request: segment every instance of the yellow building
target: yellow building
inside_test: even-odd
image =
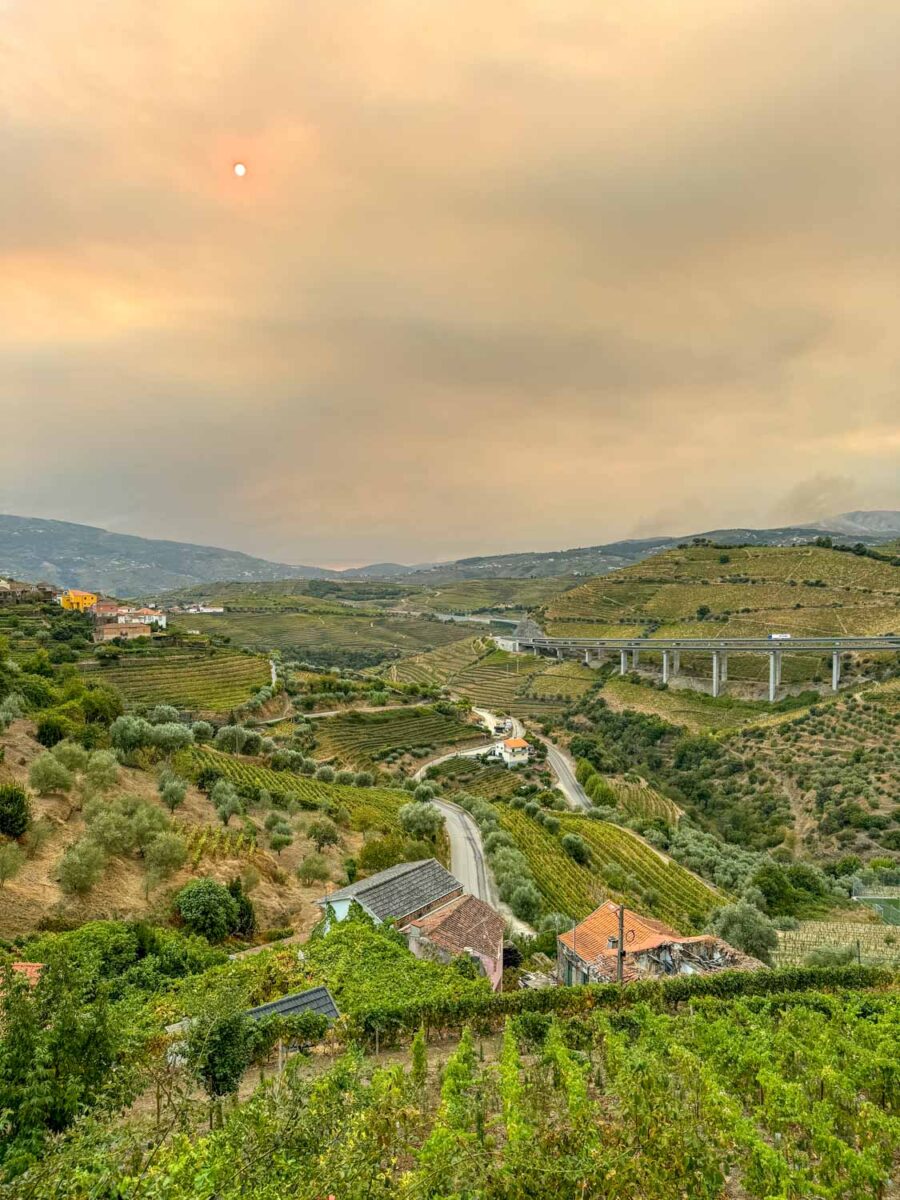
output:
[[[98,601],[98,595],[88,592],[75,589],[70,589],[61,595],[60,600],[61,606],[65,609],[72,610],[84,613],[93,607]]]

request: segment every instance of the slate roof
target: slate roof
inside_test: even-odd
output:
[[[321,908],[337,900],[354,899],[361,903],[381,921],[392,917],[398,920],[438,902],[462,887],[461,883],[434,858],[410,863],[399,864],[317,900]]]
[[[451,901],[437,910],[410,922],[410,927],[418,928],[424,938],[455,956],[463,953],[468,949],[494,959],[502,958],[502,949],[505,926],[505,920],[487,904],[472,895],[464,895]]]
[[[323,1014],[330,1019],[336,1019],[340,1015],[334,1000],[327,987],[319,986],[297,994],[289,995],[247,1010],[244,1015],[253,1020],[259,1020],[273,1016],[290,1016],[309,1011]]]

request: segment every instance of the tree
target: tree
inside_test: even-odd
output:
[[[54,757],[52,753],[46,752],[34,760],[29,772],[29,783],[41,796],[57,793],[67,793],[71,788],[74,781],[70,772]]]
[[[590,848],[585,840],[578,834],[570,833],[563,836],[561,840],[562,849],[576,862],[583,865],[589,863],[591,859],[591,855]]]
[[[23,788],[15,784],[2,784],[0,788],[0,834],[10,838],[20,838],[26,831],[31,819],[31,811],[27,794]]]
[[[89,752],[82,746],[75,742],[63,741],[54,746],[52,752],[54,757],[68,770],[73,773],[83,771],[89,763]]]
[[[201,744],[209,742],[213,739],[215,731],[213,727],[209,722],[203,721],[196,721],[191,726],[191,730],[196,744]]]
[[[340,838],[337,828],[329,821],[317,821],[311,823],[308,829],[308,836],[320,853],[327,846],[338,845]]]
[[[291,828],[285,824],[279,824],[270,831],[269,843],[271,848],[276,854],[280,855],[281,851],[293,844],[294,837]]]
[[[401,828],[411,837],[418,839],[428,839],[433,841],[443,827],[444,819],[440,811],[434,804],[427,800],[423,802],[417,800],[412,803],[404,805],[398,810],[398,818]]]
[[[239,877],[235,877],[228,883],[228,891],[234,900],[237,907],[237,915],[233,932],[244,938],[251,938],[256,930],[256,916],[253,904],[244,891],[242,881]]]
[[[328,880],[330,876],[330,870],[328,862],[322,854],[312,853],[304,857],[297,869],[297,876],[305,886],[310,886],[314,883],[322,883]]]
[[[157,834],[150,840],[144,852],[144,857],[149,877],[155,881],[168,877],[183,865],[187,857],[187,846],[183,837],[173,831],[166,831]]]
[[[185,1050],[185,1056],[190,1070],[201,1084],[211,1101],[235,1092],[249,1063],[253,1049],[250,1020],[231,1005],[225,1004],[226,1011],[222,1013],[222,997],[214,997],[211,1001],[205,1013],[191,1020]]]
[[[522,920],[533,923],[539,915],[541,907],[541,897],[535,885],[529,881],[519,885],[512,894],[510,901],[510,906],[514,914]]]
[[[182,804],[185,798],[187,789],[187,781],[167,770],[160,777],[158,784],[158,791],[165,806],[172,812]]]
[[[210,798],[217,813],[224,826],[228,824],[231,816],[241,813],[243,809],[243,805],[239,796],[233,785],[225,779],[221,779],[214,784],[210,794]]]
[[[716,910],[712,915],[708,930],[728,943],[767,964],[771,963],[771,952],[778,944],[777,932],[771,921],[755,907],[745,902],[739,902]]]
[[[21,870],[26,858],[24,851],[16,843],[11,842],[0,845],[0,889]]]
[[[193,743],[193,736],[188,726],[175,722],[168,722],[151,727],[149,743],[167,754],[171,754]]]
[[[238,906],[226,887],[211,879],[199,879],[186,884],[177,894],[173,902],[175,910],[189,930],[205,937],[211,942],[220,942],[232,932],[238,919]]]
[[[106,863],[106,855],[100,845],[88,838],[84,838],[70,846],[60,862],[59,882],[63,891],[69,894],[83,894],[91,889],[103,873]]]
[[[171,705],[163,704],[159,704],[152,708],[147,714],[147,719],[152,725],[156,725],[176,723],[180,723],[180,715],[178,709]]]
[[[71,735],[73,726],[69,720],[57,713],[49,713],[42,716],[37,723],[35,738],[42,745],[49,748],[54,746]]]
[[[111,745],[126,754],[150,743],[152,726],[142,718],[126,715],[121,715],[112,724],[109,731]]]
[[[320,781],[325,782],[333,782],[335,774],[334,769],[328,765],[324,765],[315,770],[315,778]]]
[[[102,793],[115,785],[119,777],[119,762],[111,751],[99,750],[91,754],[90,758],[84,770],[84,779],[91,789]]]

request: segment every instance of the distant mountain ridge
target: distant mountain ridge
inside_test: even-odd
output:
[[[821,534],[874,545],[900,537],[900,511],[882,510],[841,514],[820,525],[802,525],[763,529],[733,528],[686,535],[620,540],[612,543],[554,551],[521,552],[464,558],[453,562],[410,566],[388,562],[340,571],[311,566],[284,564],[221,548],[114,533],[96,527],[55,520],[0,515],[0,576],[94,589],[120,596],[153,593],[205,583],[240,581],[259,582],[286,579],[385,579],[426,584],[485,578],[527,578],[563,575],[602,575],[640,561],[661,550],[699,536],[724,544],[795,545]]]

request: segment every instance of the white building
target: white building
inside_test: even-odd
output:
[[[504,740],[499,747],[500,756],[506,765],[510,767],[526,764],[529,760],[530,746],[526,740],[518,737],[512,737]]]
[[[127,608],[119,608],[116,619],[119,624],[127,624],[156,625],[162,629],[166,628],[167,620],[166,615],[160,611],[148,608],[133,609]]]

